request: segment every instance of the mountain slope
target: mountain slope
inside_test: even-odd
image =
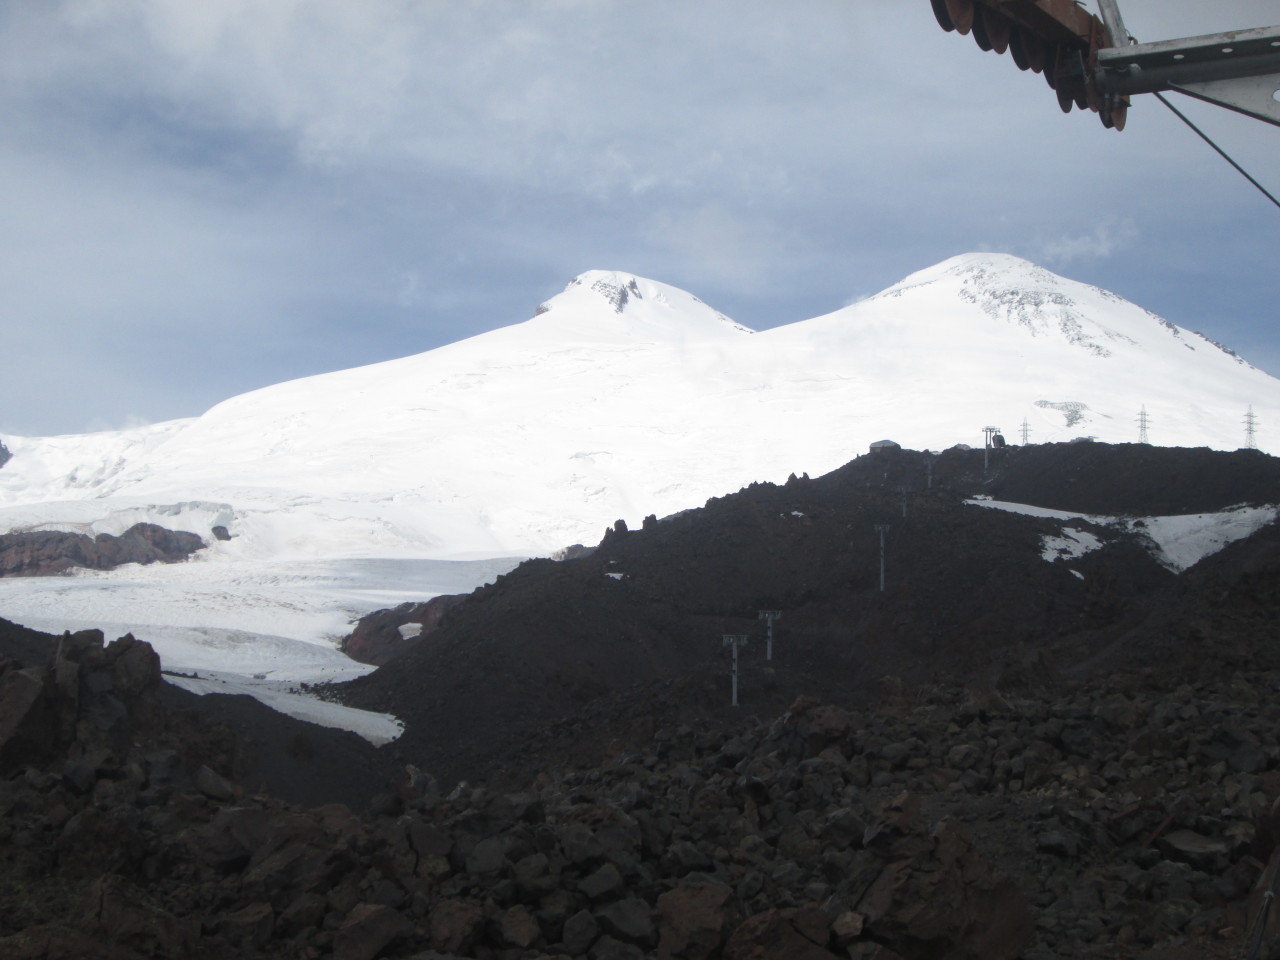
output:
[[[1179,574],[1168,569],[1143,528],[983,509],[969,498],[982,489],[1037,489],[1042,502],[1087,503],[1110,515],[1135,506],[1143,515],[1175,503],[1213,512],[1275,492],[1280,481],[1280,460],[1258,454],[1172,450],[1153,461],[1146,446],[1087,443],[1000,450],[985,474],[982,451],[948,451],[937,458],[907,449],[865,455],[820,478],[754,485],[682,515],[607,537],[592,555],[560,562],[532,560],[452,607],[432,634],[385,666],[347,685],[352,705],[399,715],[407,727],[392,749],[444,778],[473,777],[504,767],[527,769],[546,753],[603,748],[616,736],[625,752],[646,715],[662,714],[666,723],[728,717],[728,663],[722,635],[750,635],[742,663],[743,712],[769,715],[802,694],[857,708],[876,696],[881,677],[892,674],[910,685],[942,683],[1017,689],[1078,668],[1095,656],[1131,655],[1128,638],[1143,638],[1150,656],[1195,658],[1196,644],[1166,650],[1171,610],[1190,623],[1239,584],[1259,624],[1274,618],[1274,589],[1266,592],[1266,574],[1274,571],[1274,548],[1259,559],[1249,545],[1275,543],[1275,518],[1222,554],[1253,561],[1206,560]],[[766,663],[760,610],[781,610],[773,661]],[[559,718],[612,714],[618,721],[557,728]],[[884,586],[881,590],[880,525],[884,528]],[[1096,548],[1077,552],[1057,546],[1082,542]],[[1168,495],[1152,480],[1173,477]],[[1216,646],[1230,647],[1232,634],[1223,630]],[[1150,500],[1134,500],[1145,479]]]

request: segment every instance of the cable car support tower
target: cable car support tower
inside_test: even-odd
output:
[[[1105,127],[1122,130],[1132,95],[1174,91],[1280,126],[1280,25],[1148,43],[1131,42],[1116,0],[1098,0],[1101,19],[1072,0],[930,0],[936,17],[943,29],[973,36],[981,49],[1010,54],[1020,69],[1040,73],[1055,91],[1062,110],[1088,109],[1098,113]]]

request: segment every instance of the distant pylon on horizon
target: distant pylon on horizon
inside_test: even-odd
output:
[[[1139,442],[1144,444],[1149,443],[1148,430],[1150,423],[1150,418],[1143,404],[1138,417],[1139,431]]]
[[[1246,440],[1245,445],[1246,449],[1257,449],[1256,435],[1257,419],[1250,404],[1244,419]]]

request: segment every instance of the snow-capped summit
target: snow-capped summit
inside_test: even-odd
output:
[[[540,304],[535,315],[539,332],[553,326],[562,336],[575,334],[594,338],[614,336],[684,340],[689,338],[729,336],[753,331],[710,307],[691,294],[672,286],[619,271],[590,270],[572,279],[561,293]],[[613,316],[601,312],[601,304],[607,305]]]
[[[879,302],[905,298],[906,310],[924,320],[930,311],[919,301],[922,296],[932,301],[938,295],[954,297],[963,304],[975,306],[992,322],[997,335],[1003,335],[1011,325],[1026,335],[1049,338],[1103,358],[1116,356],[1135,346],[1144,353],[1170,346],[1221,352],[1239,365],[1246,362],[1233,353],[1199,334],[1193,334],[1105,290],[1063,278],[1031,262],[1006,254],[969,252],[913,274],[870,299]],[[965,311],[966,319],[973,321],[972,311]]]

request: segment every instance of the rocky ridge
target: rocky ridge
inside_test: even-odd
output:
[[[1086,443],[1007,449],[991,456],[986,474],[982,450],[952,450],[936,456],[901,449],[868,454],[825,476],[758,485],[636,530],[610,529],[592,554],[559,562],[532,560],[456,604],[433,632],[384,668],[346,686],[340,693],[350,704],[399,716],[407,726],[394,751],[448,782],[527,767],[544,740],[552,756],[570,748],[589,761],[612,739],[646,727],[646,712],[571,744],[554,742],[554,730],[588,703],[613,697],[660,696],[668,714],[696,723],[723,716],[729,697],[725,634],[751,637],[741,662],[742,707],[762,717],[779,714],[800,694],[858,707],[883,675],[896,675],[909,685],[960,680],[1016,689],[1053,677],[1146,629],[1196,579],[1165,569],[1136,532],[1074,519],[1070,528],[1098,539],[1100,549],[1048,563],[1044,538],[1061,536],[1065,521],[984,509],[965,502],[975,495],[1110,516],[1203,512],[1274,499],[1280,486],[1280,461],[1254,452],[1177,451]],[[766,662],[760,610],[782,610],[773,660]],[[885,534],[885,589],[880,591],[879,529]],[[668,696],[648,692],[669,682],[683,694]]]

